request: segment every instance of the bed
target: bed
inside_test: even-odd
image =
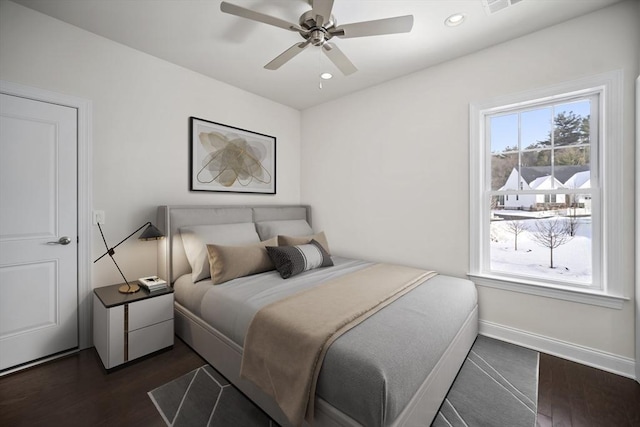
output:
[[[326,426],[423,426],[430,425],[477,335],[478,319],[476,287],[468,280],[437,274],[414,287],[336,339],[328,348],[318,375],[311,423],[306,419],[303,425]],[[293,425],[274,398],[250,381],[240,375],[244,340],[253,318],[261,309],[301,292],[376,266],[369,262],[330,255],[333,266],[310,269],[285,280],[277,269],[245,275],[241,272],[229,275],[222,284],[212,284],[220,278],[219,271],[207,278],[208,271],[215,271],[217,264],[201,265],[195,259],[193,241],[207,243],[226,251],[256,241],[250,229],[255,228],[259,241],[288,236],[287,244],[309,244],[309,236],[330,254],[330,236],[312,229],[311,207],[296,205],[272,206],[159,206],[158,225],[167,237],[159,246],[158,265],[160,276],[172,284],[175,291],[175,333],[283,427]]]

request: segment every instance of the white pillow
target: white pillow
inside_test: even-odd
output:
[[[231,246],[239,245],[243,245],[260,242],[260,238],[257,234],[254,223],[241,223],[237,224],[201,225],[182,227],[179,229],[187,258],[192,270],[193,283],[210,277],[210,267],[206,245],[211,244]]]
[[[282,220],[280,221],[265,221],[256,223],[256,227],[261,240],[266,240],[277,236],[277,235],[300,236],[312,235],[314,232],[306,220]]]

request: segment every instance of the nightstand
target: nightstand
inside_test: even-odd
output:
[[[169,288],[150,293],[144,289],[132,294],[119,293],[118,288],[123,284],[118,284],[94,289],[93,314],[93,336],[94,344],[104,366],[107,370],[143,356],[173,345],[174,341],[174,325],[173,288]]]

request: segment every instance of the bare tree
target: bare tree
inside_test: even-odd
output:
[[[511,220],[506,223],[506,229],[514,235],[514,250],[517,251],[518,249],[518,236],[521,232],[528,230],[523,220]]]
[[[570,236],[573,237],[575,236],[580,225],[579,218],[576,214],[574,208],[573,214],[570,214],[567,218],[567,225],[568,231]]]
[[[578,216],[577,215],[577,210],[578,204],[575,199],[576,199],[576,194],[570,195],[570,200],[567,217],[569,232],[572,237],[574,237],[580,225]]]
[[[536,220],[536,230],[532,234],[533,239],[540,245],[550,249],[550,268],[554,268],[553,251],[556,248],[566,243],[572,239],[570,229],[567,220],[557,217],[549,220]]]
[[[490,210],[492,211],[496,209],[499,205],[499,197],[497,196],[491,196],[490,201]]]

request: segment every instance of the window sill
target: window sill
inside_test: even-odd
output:
[[[596,291],[579,289],[557,287],[545,286],[531,282],[510,280],[501,277],[483,274],[468,274],[468,277],[476,283],[476,285],[500,289],[539,296],[598,306],[620,310],[625,302],[630,300],[625,297]]]

